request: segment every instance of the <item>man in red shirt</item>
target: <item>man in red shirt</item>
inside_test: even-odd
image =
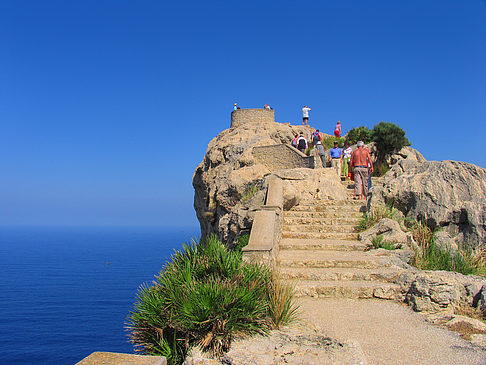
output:
[[[362,198],[366,198],[368,194],[368,184],[369,174],[373,172],[373,163],[370,154],[368,150],[363,148],[364,144],[363,140],[357,143],[358,148],[352,154],[350,164],[351,168],[353,168],[355,185],[355,195],[354,199],[357,200]]]

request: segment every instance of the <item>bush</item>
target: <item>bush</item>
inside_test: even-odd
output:
[[[365,144],[371,142],[372,140],[372,131],[368,128],[364,126],[360,126],[352,129],[346,134],[346,141],[351,145],[355,144],[359,141],[363,141]]]
[[[338,146],[342,148],[344,146],[345,138],[343,137],[338,138],[334,136],[330,136],[323,138],[322,142],[321,142],[324,147],[326,150],[331,148],[334,147],[334,142],[337,141],[339,142]]]
[[[243,202],[247,202],[248,201],[255,196],[258,191],[259,191],[259,187],[255,183],[251,183],[247,185],[245,191],[241,197],[241,201]]]
[[[403,245],[399,244],[393,242],[385,241],[383,236],[379,235],[372,239],[373,248],[377,249],[379,248],[383,248],[387,250],[391,250],[400,249]]]
[[[398,151],[405,146],[409,146],[410,144],[409,140],[405,136],[405,131],[398,126],[392,123],[382,121],[374,126],[372,133],[373,140],[376,144],[377,151],[379,160],[383,161],[387,155],[389,155],[396,151]]]
[[[166,356],[170,364],[182,364],[191,346],[199,346],[215,355],[220,355],[229,349],[232,339],[241,335],[263,334],[276,325],[292,319],[276,309],[272,301],[275,286],[271,272],[264,266],[242,262],[241,252],[229,251],[214,235],[199,243],[193,242],[174,254],[151,286],[142,286],[137,296],[137,302],[128,317],[127,324],[130,339],[138,351],[146,354]],[[290,313],[294,307],[292,303],[293,289],[290,294]],[[280,313],[277,320],[273,317],[274,313]]]
[[[393,219],[399,221],[401,220],[401,213],[397,209],[390,205],[385,206],[377,206],[373,208],[370,212],[364,212],[360,221],[357,227],[358,232],[362,232],[372,227],[377,223],[383,218],[388,218]]]

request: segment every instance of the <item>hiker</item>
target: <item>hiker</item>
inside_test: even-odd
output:
[[[322,141],[322,135],[321,137],[320,133],[318,129],[312,134],[312,142],[313,146],[316,146],[319,141]]]
[[[338,138],[340,138],[341,132],[341,123],[342,122],[338,121],[335,128],[334,133],[334,135]]]
[[[309,116],[309,111],[313,110],[306,105],[302,108],[303,116],[303,125],[307,125],[308,124]]]
[[[299,137],[297,140],[297,149],[303,153],[305,154],[305,152],[308,147],[308,143],[302,132],[301,131]]]
[[[295,134],[294,138],[291,142],[291,146],[297,149],[297,140],[299,136],[297,135],[299,134]]]
[[[268,105],[270,104],[265,104],[264,107],[264,109],[269,110],[273,109]]]
[[[349,142],[346,141],[344,147],[343,151],[342,170],[342,174],[347,180],[349,177],[349,172],[350,174],[349,168],[349,164],[351,157],[352,152],[352,148],[349,146]]]
[[[371,156],[368,150],[363,148],[364,142],[359,140],[357,144],[358,148],[352,154],[351,158],[350,165],[353,169],[355,185],[355,195],[353,199],[358,200],[363,198],[367,198],[368,194],[368,181],[370,172],[372,173],[374,169],[372,161]]]
[[[329,160],[331,164],[331,165],[335,170],[338,176],[340,176],[341,172],[341,168],[342,152],[341,148],[338,147],[338,141],[334,141],[334,146],[329,152]]]
[[[322,165],[322,167],[326,168],[325,157],[325,151],[323,146],[322,145],[321,141],[318,141],[316,144],[316,154],[320,157]]]
[[[236,106],[239,104],[235,103],[234,104],[234,110],[240,109]]]

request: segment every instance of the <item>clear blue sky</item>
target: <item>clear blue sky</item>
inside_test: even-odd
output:
[[[262,107],[266,102],[276,109],[277,121],[299,123],[303,104],[311,106],[311,125],[330,134],[337,120],[341,120],[345,131],[362,124],[371,127],[381,120],[394,122],[404,128],[413,145],[430,160],[455,159],[486,167],[485,146],[486,134],[486,3],[480,0],[402,1],[162,1],[41,1],[7,0],[0,2],[0,225],[138,225],[195,226],[197,222],[193,208],[192,173],[204,155],[208,142],[229,125],[232,103],[237,102],[243,107]]]

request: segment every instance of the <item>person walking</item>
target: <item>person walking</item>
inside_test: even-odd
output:
[[[325,157],[325,151],[323,146],[320,140],[316,144],[316,153],[320,158],[322,165],[322,167],[326,168]]]
[[[338,147],[338,141],[334,141],[334,147],[330,149],[329,156],[329,160],[331,164],[331,165],[335,170],[338,176],[340,176],[341,172],[341,168],[342,152],[341,148]]]
[[[322,135],[321,137],[320,133],[318,129],[312,134],[312,142],[313,146],[316,146],[319,141],[322,141]]]
[[[338,121],[335,128],[334,133],[337,138],[340,138],[341,132],[341,123],[342,122]]]
[[[302,132],[301,131],[299,137],[297,140],[297,149],[303,153],[305,154],[305,150],[306,151],[308,147],[308,143]]]
[[[345,142],[344,148],[343,151],[342,170],[342,174],[347,180],[349,173],[349,165],[352,153],[352,149],[349,145],[349,142]]]
[[[294,138],[291,143],[291,146],[297,149],[297,141],[299,136],[300,135],[296,134],[295,133]]]
[[[309,116],[309,111],[313,110],[306,105],[302,108],[303,116],[303,125],[307,125],[308,124]]]
[[[359,200],[364,197],[366,199],[368,195],[368,184],[369,174],[373,172],[374,168],[371,156],[368,150],[363,148],[364,142],[359,140],[357,144],[358,148],[352,154],[351,158],[350,165],[353,169],[355,185],[355,195],[354,199]]]

